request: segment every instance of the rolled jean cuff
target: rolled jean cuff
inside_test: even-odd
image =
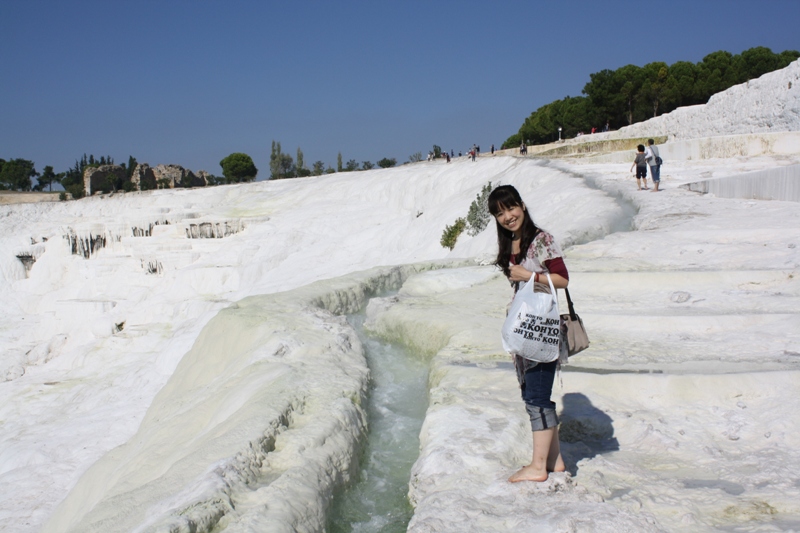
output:
[[[526,404],[526,409],[530,417],[532,431],[539,431],[554,428],[558,425],[558,418],[555,409],[551,408],[545,408],[528,404]]]

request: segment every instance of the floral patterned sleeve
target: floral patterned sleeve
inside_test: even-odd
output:
[[[556,258],[564,257],[560,247],[553,236],[549,233],[542,230],[534,238],[528,251],[528,256],[537,260],[539,265],[544,265],[546,261],[552,260]]]

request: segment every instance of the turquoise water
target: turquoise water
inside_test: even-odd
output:
[[[343,493],[335,498],[329,521],[329,531],[334,533],[357,532],[405,532],[413,511],[407,499],[410,470],[419,453],[419,434],[428,403],[428,364],[401,347],[369,336],[363,330],[364,315],[350,315],[348,320],[358,333],[364,345],[371,374],[371,384],[367,407],[369,431],[361,461],[359,479]]]

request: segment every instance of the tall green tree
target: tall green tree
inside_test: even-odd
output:
[[[295,172],[297,177],[306,177],[311,175],[311,171],[305,166],[304,159],[304,155],[301,149],[298,146],[297,153],[297,158],[295,162]]]
[[[291,178],[296,176],[296,172],[295,165],[293,159],[290,155],[282,153],[280,158],[281,170],[282,176],[286,178]]]
[[[313,163],[313,168],[312,173],[314,176],[318,176],[322,175],[325,171],[325,165],[323,161],[317,161]]]
[[[584,86],[583,92],[590,100],[593,118],[600,124],[610,123],[611,127],[615,129],[621,127],[625,121],[624,106],[625,108],[624,96],[620,93],[623,79],[616,75],[615,71],[605,69],[597,73],[590,74],[590,82]]]
[[[38,174],[35,169],[34,162],[18,158],[4,162],[0,171],[0,188],[13,190],[30,191],[32,186],[31,178],[36,177]]]
[[[561,137],[573,137],[579,132],[589,132],[592,126],[592,119],[588,110],[590,101],[584,97],[567,97],[541,107],[527,118],[520,129],[518,138],[514,140],[512,145],[511,140],[506,141],[506,146],[518,146],[523,140],[527,143],[539,144],[556,141],[559,134],[558,127],[562,128]]]
[[[75,165],[68,170],[63,178],[62,177],[61,183],[65,190],[70,193],[73,199],[77,199],[82,198],[85,194],[83,178],[84,171],[89,165],[89,160],[84,152],[83,157],[75,161]],[[92,155],[92,160],[94,160]]]
[[[698,98],[702,103],[706,103],[711,96],[728,88],[740,82],[741,76],[740,72],[742,64],[741,62],[734,61],[734,57],[730,52],[724,51],[717,51],[705,56],[698,66],[698,74],[696,82],[695,91]]]
[[[131,155],[130,155],[126,169],[127,177],[128,181],[130,181],[135,169],[137,165],[137,160]]]
[[[342,156],[341,152],[339,152],[337,156],[337,172],[343,172]]]
[[[648,116],[656,117],[660,109],[664,109],[666,105],[679,99],[677,92],[677,83],[675,79],[670,77],[667,64],[662,62],[654,62],[646,65],[642,70],[644,80],[641,89],[642,94],[641,103],[645,106]],[[649,114],[652,109],[652,115]]]
[[[258,170],[255,166],[252,159],[249,155],[242,153],[233,153],[220,161],[220,165],[222,168],[223,175],[228,183],[233,183],[254,181],[256,177]]]
[[[281,143],[273,141],[270,159],[270,168],[271,174],[270,179],[278,179],[291,178],[296,176],[296,168],[293,158],[288,154],[282,152]],[[302,151],[298,150],[300,155],[302,156]]]
[[[281,167],[280,163],[281,147],[280,142],[272,141],[270,160],[270,165],[271,179],[281,179]]]
[[[625,106],[625,114],[628,126],[634,123],[634,110],[637,102],[642,95],[640,91],[644,80],[644,73],[640,67],[631,64],[623,67],[615,71],[615,75],[618,79],[618,83]]]
[[[58,175],[54,172],[53,167],[48,165],[49,166],[45,166],[42,172],[38,178],[38,190],[42,190],[47,186],[51,192],[52,190],[52,183],[58,181],[59,179]]]
[[[671,110],[677,107],[689,105],[694,105],[699,102],[695,94],[695,86],[697,75],[697,67],[694,63],[686,61],[679,61],[668,67],[669,73],[669,78],[674,81],[677,97],[666,110]]]

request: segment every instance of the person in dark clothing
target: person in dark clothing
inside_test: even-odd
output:
[[[640,144],[637,148],[638,152],[631,167],[631,172],[633,172],[636,167],[636,177],[638,190],[648,189],[647,184],[647,165],[644,145]]]

